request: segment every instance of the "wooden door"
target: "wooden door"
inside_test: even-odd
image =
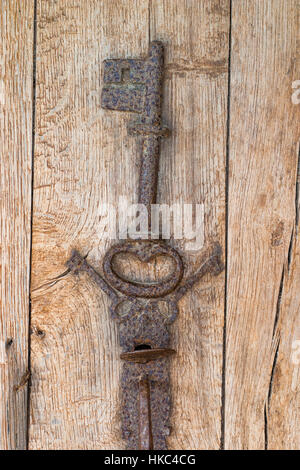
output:
[[[88,277],[73,277],[64,266],[73,248],[80,250],[97,270],[111,241],[104,239],[100,203],[116,205],[123,194],[136,203],[139,171],[139,146],[126,130],[130,113],[111,113],[101,109],[102,69],[105,58],[145,57],[151,40],[160,40],[166,45],[163,120],[173,132],[161,145],[158,201],[170,204],[179,202],[204,204],[205,242],[216,240],[222,245],[225,270],[219,277],[207,276],[180,302],[180,315],[172,328],[172,346],[178,352],[171,361],[172,431],[168,439],[169,449],[298,449],[300,444],[299,409],[300,320],[299,149],[300,69],[299,64],[300,0],[12,0],[1,0],[1,26],[0,109],[2,277],[0,378],[1,382],[0,437],[1,449],[125,449],[120,430],[120,352],[117,326],[110,317],[106,297]],[[198,267],[201,249],[187,253],[188,275]]]

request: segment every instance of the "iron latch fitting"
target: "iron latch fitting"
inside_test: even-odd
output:
[[[77,251],[73,251],[67,266],[75,274],[85,270],[111,300],[110,311],[112,316],[119,324],[119,335],[122,352],[121,357],[124,362],[121,381],[122,393],[122,436],[126,440],[128,449],[155,450],[166,449],[166,438],[169,434],[170,407],[169,366],[169,358],[176,353],[170,346],[169,327],[178,314],[178,302],[192,286],[206,274],[218,275],[223,269],[220,246],[216,243],[212,244],[203,252],[199,261],[200,267],[195,274],[188,278],[184,278],[184,263],[179,251],[162,240],[154,240],[142,238],[137,240],[127,240],[112,246],[104,256],[102,274],[98,273]],[[150,44],[149,55],[145,60],[129,59],[109,59],[104,62],[104,84],[102,92],[102,107],[109,110],[130,111],[136,114],[137,118],[130,122],[128,128],[129,134],[138,137],[142,140],[142,151],[139,190],[139,203],[144,204],[148,210],[150,227],[151,204],[156,202],[158,168],[161,138],[168,135],[169,131],[161,124],[163,65],[163,44],[156,41]],[[113,260],[121,253],[134,254],[142,261],[149,261],[159,255],[163,255],[172,259],[174,268],[167,278],[153,283],[130,281],[115,270]]]

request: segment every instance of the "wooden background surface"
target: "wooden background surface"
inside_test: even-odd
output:
[[[300,271],[299,198],[299,104],[292,98],[294,81],[300,80],[300,0],[0,0],[0,50],[1,253],[0,436],[1,449],[124,449],[120,433],[120,364],[117,328],[109,316],[107,299],[88,278],[77,279],[66,273],[65,263],[74,247],[78,248],[97,269],[110,242],[102,238],[99,210],[100,202],[117,203],[122,194],[136,201],[139,160],[138,145],[125,129],[130,115],[101,110],[102,61],[107,58],[140,57],[147,54],[149,40],[162,40],[166,47],[166,68],[164,88],[164,122],[173,130],[170,138],[163,141],[161,155],[159,201],[205,204],[205,240],[217,239],[223,247],[226,270],[219,278],[207,277],[180,302],[180,315],[173,328],[172,345],[178,352],[172,362],[172,431],[168,441],[170,449],[296,449],[300,447]],[[196,267],[201,251],[187,254],[191,273]]]

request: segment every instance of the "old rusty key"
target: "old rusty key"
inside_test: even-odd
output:
[[[152,240],[141,237],[137,240],[127,240],[112,246],[105,255],[103,262],[103,276],[95,271],[84,258],[75,250],[66,265],[75,274],[85,270],[109,297],[111,301],[110,310],[113,318],[119,322],[119,334],[122,351],[121,357],[124,361],[121,383],[122,389],[122,434],[127,443],[127,449],[166,449],[166,437],[169,433],[170,395],[169,384],[169,357],[176,352],[170,348],[169,326],[176,318],[178,311],[178,301],[187,291],[207,273],[218,275],[223,269],[220,246],[216,243],[211,245],[203,252],[199,261],[200,267],[195,274],[184,280],[184,263],[178,251],[162,240]],[[104,85],[102,95],[102,108],[138,113],[138,117],[129,124],[129,134],[142,138],[142,151],[139,193],[139,202],[147,207],[150,220],[151,204],[156,202],[157,181],[160,139],[169,133],[161,124],[163,62],[163,45],[159,42],[151,42],[148,58],[143,60],[131,59],[113,59],[104,61]],[[166,279],[152,283],[131,281],[116,271],[113,261],[121,253],[134,254],[142,261],[149,261],[157,256],[163,255],[172,259],[174,268]]]

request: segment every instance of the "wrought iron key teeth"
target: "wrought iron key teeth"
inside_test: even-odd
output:
[[[139,117],[132,120],[128,127],[129,134],[143,138],[138,201],[148,209],[150,226],[151,204],[155,203],[156,199],[158,166],[160,147],[160,138],[169,134],[169,130],[161,125],[162,94],[163,66],[163,44],[155,40],[149,47],[149,55],[144,61],[132,59],[125,60],[119,59],[104,61],[104,79],[105,85],[102,91],[102,107],[110,110],[129,111],[138,113]],[[129,71],[129,80],[124,78],[124,70]]]

